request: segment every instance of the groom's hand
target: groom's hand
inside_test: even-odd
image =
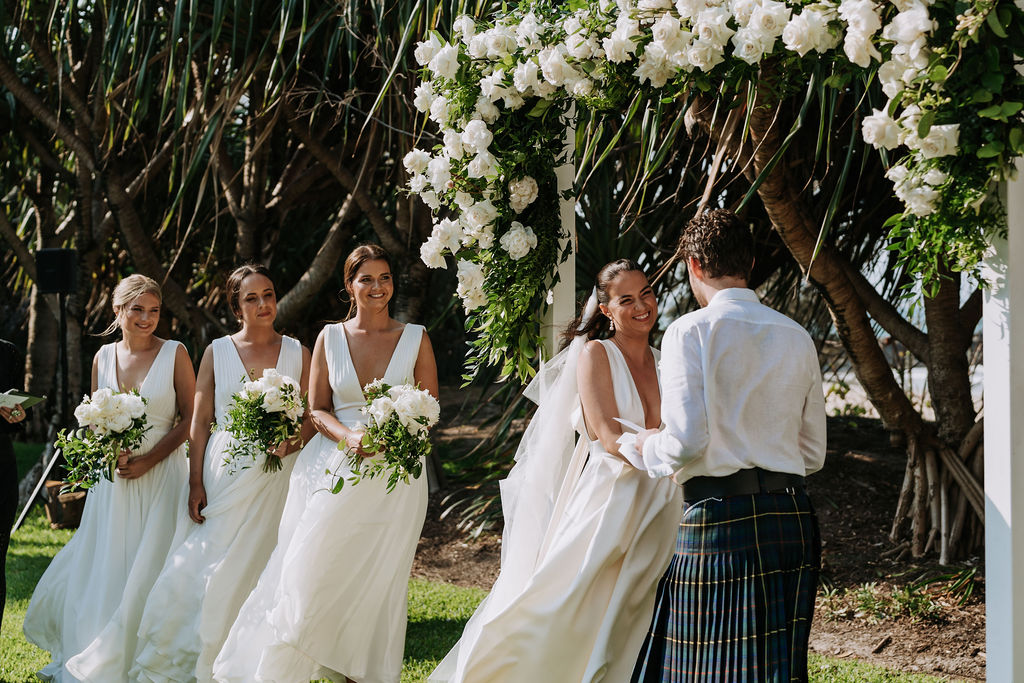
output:
[[[644,445],[646,441],[650,436],[659,432],[659,429],[645,429],[645,430],[638,432],[637,438],[635,446],[640,457],[642,458]]]

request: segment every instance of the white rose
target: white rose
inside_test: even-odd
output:
[[[682,30],[679,19],[666,12],[655,23],[652,27],[652,33],[655,42],[659,43],[666,54],[672,54],[683,50],[690,37],[690,32]]]
[[[692,19],[695,17],[709,5],[703,0],[676,0],[675,7],[680,17],[684,19]]]
[[[392,400],[389,396],[382,396],[373,400],[370,404],[363,409],[365,414],[367,414],[375,424],[379,426],[384,424],[394,413],[394,404]]]
[[[513,73],[513,82],[516,89],[521,93],[526,93],[535,88],[539,83],[538,75],[539,71],[539,66],[531,59],[517,65]]]
[[[637,4],[638,9],[644,12],[671,9],[673,5],[671,0],[640,0]]]
[[[446,44],[438,50],[428,64],[428,69],[443,78],[452,79],[456,76],[459,68],[458,56],[459,52],[458,47]]]
[[[698,39],[693,42],[687,50],[686,56],[689,62],[698,69],[705,72],[709,71],[724,60],[724,51],[722,47],[706,41]]]
[[[429,161],[427,169],[427,175],[432,186],[437,190],[442,190],[446,189],[448,184],[451,180],[450,167],[450,161],[444,157],[434,157]]]
[[[475,200],[471,194],[463,191],[456,191],[454,201],[459,208],[464,210],[473,205]]]
[[[922,39],[927,34],[935,30],[936,22],[930,18],[927,6],[919,2],[897,14],[885,28],[882,35],[887,39],[899,43],[910,44]]]
[[[564,45],[559,44],[556,48],[546,48],[538,53],[538,60],[542,73],[547,81],[556,86],[562,85],[568,80],[575,81],[577,79],[574,68],[565,60]]]
[[[748,26],[761,32],[773,40],[781,35],[791,15],[791,10],[784,3],[773,0],[762,0],[761,4],[753,10]]]
[[[718,46],[723,47],[736,31],[727,25],[731,15],[725,7],[713,7],[702,10],[697,16],[697,20],[694,26],[694,33],[698,39]]]
[[[472,58],[477,59],[484,59],[487,55],[487,38],[485,33],[481,34],[477,34],[472,37],[467,45],[467,51]]]
[[[430,82],[425,82],[420,84],[415,88],[413,104],[418,111],[425,113],[430,111],[435,95]]]
[[[505,88],[502,83],[505,77],[505,73],[503,69],[498,69],[480,80],[480,84],[481,92],[484,96],[493,101],[502,98],[505,92]]]
[[[457,131],[450,129],[445,129],[442,136],[443,144],[443,155],[450,160],[458,160],[462,158],[464,153],[460,135]]]
[[[755,8],[760,4],[760,0],[729,0],[729,8],[736,21],[741,27],[746,25],[749,22]]]
[[[622,63],[628,61],[632,56],[636,47],[636,43],[630,38],[626,38],[622,36],[616,31],[609,36],[603,39],[603,45],[608,61],[615,63]]]
[[[270,387],[263,393],[263,407],[265,412],[272,413],[281,412],[285,409],[283,399],[280,388],[275,387]]]
[[[959,124],[932,125],[926,138],[917,138],[912,147],[918,149],[924,158],[929,159],[958,154],[958,142]]]
[[[675,75],[675,69],[669,59],[666,51],[660,42],[655,41],[648,44],[640,58],[634,74],[641,83],[647,79],[653,87],[658,88],[664,87],[668,80]]]
[[[141,418],[145,413],[145,403],[142,397],[136,394],[127,394],[125,398],[125,407],[129,416],[133,419]]]
[[[538,191],[538,186],[534,178],[530,176],[526,176],[522,178],[509,183],[510,201],[511,208],[518,214],[522,212],[528,206],[537,199]]]
[[[482,267],[476,263],[460,259],[458,263],[457,278],[457,293],[462,300],[467,311],[473,310],[487,304],[488,299],[483,289],[484,275]]]
[[[485,150],[479,152],[469,164],[467,168],[467,172],[470,178],[483,178],[493,176],[496,172],[496,161],[495,157]]]
[[[509,255],[511,259],[518,260],[526,256],[531,250],[537,246],[537,237],[531,228],[523,225],[517,221],[512,222],[510,230],[503,235],[499,240],[500,245]]]
[[[462,245],[462,229],[458,222],[447,218],[436,223],[433,229],[431,237],[437,240],[441,248],[449,250],[453,254],[457,253]]]
[[[905,180],[909,173],[909,169],[904,165],[900,164],[892,167],[886,171],[885,176],[897,186],[901,185]]]
[[[828,29],[828,18],[823,12],[805,9],[801,14],[793,16],[782,32],[782,38],[786,48],[803,56],[812,50],[823,52],[834,47],[837,39]]]
[[[507,56],[516,48],[516,37],[514,32],[507,26],[500,24],[484,33],[487,52],[487,57],[496,61],[504,59]]]
[[[126,413],[122,412],[111,416],[108,420],[106,426],[110,431],[118,433],[123,432],[131,426],[132,420],[130,416]]]
[[[492,224],[498,215],[498,210],[490,200],[484,200],[474,204],[466,209],[462,215],[468,226],[474,229],[478,229]]]
[[[449,101],[443,96],[435,96],[431,103],[429,110],[430,111],[429,118],[442,127],[447,125],[449,116]]]
[[[475,111],[485,123],[492,123],[498,119],[499,111],[495,104],[485,97],[481,96],[477,101],[475,105]]]
[[[460,15],[453,23],[453,30],[462,37],[463,42],[467,44],[475,34],[476,28],[476,23],[474,19],[467,15]]]
[[[937,168],[933,168],[927,171],[923,177],[924,182],[932,186],[939,186],[946,182],[948,175],[944,172]]]
[[[848,23],[849,31],[858,34],[862,34],[865,39],[873,35],[881,26],[881,20],[878,8],[871,0],[842,0],[838,9],[839,16]]]
[[[851,31],[847,33],[844,43],[844,52],[851,62],[863,68],[869,67],[872,59],[881,60],[881,55],[866,34]]]
[[[411,174],[419,174],[425,171],[430,160],[430,154],[423,150],[419,149],[413,149],[404,156],[403,161],[404,166],[407,172]]]
[[[588,78],[583,78],[573,84],[572,91],[573,95],[580,97],[586,97],[592,95],[594,90],[594,84],[592,80]]]
[[[431,209],[437,211],[440,207],[440,202],[435,191],[431,190],[427,190],[420,193],[419,196],[422,202]]]
[[[862,121],[862,136],[865,142],[876,148],[893,149],[900,144],[900,130],[898,124],[883,110],[873,109],[873,113]]]
[[[446,262],[443,256],[441,245],[439,240],[432,236],[421,245],[420,252],[420,258],[427,267],[434,269],[446,269]]]
[[[433,58],[442,46],[442,43],[437,36],[432,34],[428,40],[418,43],[414,51],[414,57],[420,66],[427,65]]]
[[[94,423],[97,417],[99,411],[93,404],[84,402],[75,408],[74,415],[80,427],[86,427]]]
[[[734,46],[734,56],[752,65],[758,63],[767,51],[771,49],[774,39],[755,29],[749,27],[745,27],[738,30],[732,38],[732,42]]]
[[[540,43],[540,32],[544,27],[538,20],[533,11],[529,11],[522,19],[516,28],[516,35],[517,45],[527,51],[533,51],[537,49]]]
[[[916,216],[921,217],[927,216],[934,212],[939,195],[938,191],[926,185],[919,185],[906,192],[904,199],[906,205],[909,212]]]
[[[462,145],[470,152],[482,152],[486,151],[492,141],[493,137],[485,122],[481,120],[475,120],[468,122],[461,136]]]
[[[470,241],[475,240],[480,249],[488,249],[493,245],[494,239],[494,228],[492,223],[478,227],[467,226],[466,234]]]

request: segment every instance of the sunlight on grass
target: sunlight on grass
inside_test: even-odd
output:
[[[37,507],[13,537],[7,563],[8,594],[0,640],[0,681],[7,683],[28,683],[36,680],[34,673],[49,662],[49,654],[26,642],[21,632],[22,624],[32,590],[51,559],[72,535],[68,530],[50,530],[41,509]],[[415,579],[409,582],[409,613],[402,683],[422,683],[458,639],[466,622],[486,594],[483,590]],[[929,676],[899,673],[855,660],[830,658],[812,655],[810,681],[814,683],[933,683],[941,680]]]

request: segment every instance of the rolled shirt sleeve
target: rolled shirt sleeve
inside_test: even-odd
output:
[[[827,425],[825,403],[822,387],[820,367],[815,364],[812,368],[812,376],[809,388],[804,401],[801,426],[799,434],[799,449],[804,461],[805,473],[809,474],[819,471],[823,466],[826,453],[826,439]]]

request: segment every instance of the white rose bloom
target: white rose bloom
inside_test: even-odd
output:
[[[690,38],[690,32],[682,30],[679,19],[666,12],[652,25],[652,33],[655,42],[660,44],[667,56],[684,50]]]
[[[474,229],[482,228],[492,224],[498,215],[498,210],[490,200],[484,200],[471,205],[465,209],[462,215],[468,226]]]
[[[917,138],[913,147],[919,150],[924,158],[929,159],[958,154],[958,142],[959,124],[932,125],[926,138]]]
[[[439,221],[435,224],[432,233],[431,238],[436,238],[441,248],[446,249],[455,255],[462,246],[462,231],[461,227],[457,221],[447,218]]]
[[[485,97],[480,96],[477,101],[475,107],[475,111],[485,123],[493,123],[499,116],[500,112],[495,104]]]
[[[638,65],[633,74],[642,82],[647,79],[653,87],[658,88],[664,87],[668,80],[674,76],[676,71],[673,65],[669,60],[669,56],[661,43],[656,41],[648,44],[640,57]]]
[[[475,34],[476,30],[476,23],[474,19],[467,15],[460,15],[453,23],[453,30],[461,36],[463,42],[468,45],[469,42]]]
[[[727,25],[731,15],[725,7],[712,7],[702,10],[697,16],[697,20],[694,26],[693,33],[701,40],[718,46],[724,47],[736,31]]]
[[[900,164],[892,167],[886,171],[885,176],[897,186],[904,182],[909,173],[909,169],[904,165]]]
[[[866,40],[881,28],[881,20],[878,7],[870,0],[842,0],[838,9],[839,16],[848,24],[849,32],[861,34]]]
[[[511,53],[517,46],[515,33],[507,26],[499,24],[484,33],[487,52],[487,57],[492,60],[498,61],[503,59]]]
[[[897,43],[910,44],[922,39],[936,29],[936,23],[929,15],[928,7],[922,3],[916,2],[909,8],[897,14],[885,28],[883,32],[884,37]]]
[[[583,97],[590,96],[594,90],[594,84],[592,80],[588,78],[584,78],[573,84],[572,93],[578,97]]]
[[[492,101],[499,99],[503,96],[506,90],[502,83],[505,77],[505,73],[503,69],[498,69],[480,80],[481,93],[486,97]]]
[[[903,67],[897,60],[888,60],[880,65],[878,72],[878,77],[884,93],[891,99],[895,97],[903,90],[904,84],[902,79]]]
[[[923,177],[924,182],[932,186],[939,186],[946,182],[948,175],[944,172],[937,168],[933,168],[927,171]]]
[[[448,159],[444,157],[434,157],[428,164],[427,173],[431,186],[437,190],[442,190],[447,189],[447,186],[451,179],[450,168],[450,163]]]
[[[513,91],[509,91],[502,97],[502,102],[506,109],[510,111],[514,111],[522,107],[526,100],[517,92]]]
[[[472,153],[486,151],[492,141],[493,137],[492,133],[489,131],[485,122],[481,120],[473,120],[467,124],[461,136],[461,140],[463,145],[466,150]]]
[[[781,35],[791,15],[791,11],[785,3],[772,0],[762,0],[761,4],[753,10],[748,26],[761,32],[773,40]]]
[[[631,59],[636,48],[636,44],[632,39],[623,37],[616,31],[609,36],[603,39],[603,46],[608,60],[613,63],[622,63]]]
[[[460,160],[464,155],[464,150],[460,134],[456,131],[451,129],[444,130],[443,139],[444,153],[449,159]]]
[[[106,425],[110,431],[118,433],[123,432],[131,426],[132,420],[127,413],[122,412],[114,415],[109,418]]]
[[[472,37],[467,45],[467,51],[470,56],[475,59],[484,59],[487,55],[487,37],[485,32],[481,34],[477,34]]]
[[[425,82],[420,84],[415,88],[413,104],[418,111],[425,113],[430,111],[435,95],[430,82]]]
[[[925,185],[919,185],[907,191],[904,200],[907,208],[909,212],[916,216],[921,217],[927,216],[934,212],[937,201],[940,195],[937,190]]]
[[[492,247],[494,242],[494,228],[492,224],[472,230],[472,237],[477,241],[478,245],[481,249],[488,249]]]
[[[446,264],[439,241],[432,236],[421,245],[420,252],[420,258],[427,267],[434,269],[446,269]]]
[[[126,409],[130,417],[133,419],[141,418],[145,413],[145,403],[140,395],[132,394],[128,394],[125,398]]]
[[[510,201],[511,208],[518,214],[522,212],[528,206],[535,201],[538,195],[538,186],[534,178],[530,176],[526,176],[522,178],[509,183]]]
[[[729,0],[729,8],[736,21],[739,26],[746,26],[749,22],[755,8],[760,5],[760,0]]]
[[[648,12],[662,10],[671,9],[673,5],[671,0],[639,0],[636,7],[643,12]]]
[[[377,425],[383,425],[394,413],[394,404],[392,400],[389,396],[382,396],[375,399],[367,406],[363,410],[373,421]]]
[[[869,67],[872,59],[881,60],[881,55],[871,41],[869,36],[863,33],[851,31],[847,33],[843,46],[845,54],[849,58],[851,62],[863,68]]]
[[[484,273],[481,265],[467,260],[460,260],[458,264],[457,277],[457,293],[463,301],[467,311],[473,310],[487,303],[487,297],[483,291]]]
[[[509,255],[511,259],[518,260],[526,256],[531,250],[537,246],[537,237],[530,227],[525,226],[517,221],[512,222],[510,230],[503,235],[499,240],[500,245]]]
[[[560,44],[554,48],[550,47],[540,51],[538,55],[538,61],[545,79],[553,85],[559,86],[569,81],[579,80],[575,70],[565,59],[565,46]]]
[[[876,148],[893,149],[900,144],[900,129],[895,120],[891,118],[885,110],[873,109],[873,113],[862,121],[862,136],[865,142]]]
[[[455,196],[455,203],[461,209],[465,210],[474,204],[474,199],[471,194],[463,191],[456,191]]]
[[[104,387],[99,389],[98,389],[92,394],[91,401],[100,411],[105,411],[112,407],[113,391],[108,388]]]
[[[430,160],[430,154],[422,149],[413,149],[404,156],[403,161],[404,166],[407,172],[411,174],[419,174],[425,171]]]
[[[431,190],[427,190],[420,193],[419,196],[422,202],[431,209],[437,211],[440,207],[440,202],[435,191]]]
[[[691,65],[704,72],[708,72],[724,60],[724,51],[722,47],[706,41],[698,39],[693,42],[687,50],[686,56]]]
[[[838,36],[834,35],[829,31],[828,24],[829,18],[825,13],[811,9],[805,8],[801,14],[793,16],[783,31],[782,38],[786,48],[803,56],[812,50],[822,53],[834,48],[838,43]]]
[[[85,427],[95,422],[99,412],[93,404],[84,402],[75,408],[74,415],[80,427]]]
[[[479,152],[469,164],[467,168],[467,171],[470,178],[483,178],[493,176],[496,172],[496,161],[495,157],[485,150]]]
[[[538,73],[539,75],[539,67],[535,61],[530,59],[517,65],[513,73],[513,82],[516,89],[521,93],[527,93],[536,88],[539,84]]]
[[[436,35],[431,35],[428,40],[418,43],[414,51],[414,57],[420,66],[427,65],[433,58],[442,46],[442,43]]]
[[[738,30],[732,38],[732,42],[734,46],[734,56],[752,65],[758,63],[766,52],[770,50],[774,42],[773,38],[762,32],[750,27],[745,27]]]
[[[439,125],[443,127],[447,125],[449,116],[449,102],[444,96],[436,96],[432,101],[430,105],[430,110],[429,118]]]
[[[540,43],[540,34],[542,27],[533,11],[529,11],[521,20],[516,28],[516,39],[518,46],[527,51],[534,51]]]
[[[676,0],[675,7],[680,17],[684,19],[692,19],[698,16],[700,12],[707,8],[708,4],[703,0]]]
[[[901,143],[906,145],[912,149],[916,149],[916,141],[919,140],[917,133],[918,124],[922,115],[922,111],[918,105],[913,104],[906,107],[900,114],[898,119],[901,127]]]
[[[438,50],[429,63],[427,68],[440,77],[452,79],[456,76],[459,67],[458,56],[459,51],[457,46],[446,44]]]
[[[276,387],[269,387],[264,393],[263,408],[267,413],[283,412],[284,408],[283,398],[280,389]]]

